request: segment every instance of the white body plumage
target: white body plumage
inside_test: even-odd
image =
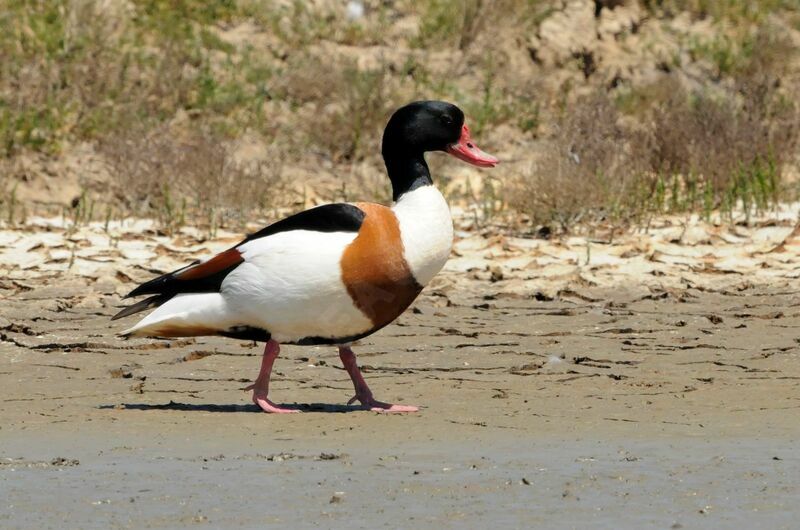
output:
[[[354,232],[321,232],[309,230],[292,230],[249,241],[238,247],[244,261],[224,278],[219,293],[180,294],[169,300],[123,334],[130,335],[159,335],[158,330],[172,327],[225,330],[240,326],[247,326],[267,330],[277,342],[290,343],[309,337],[345,337],[363,335],[373,327],[373,323],[354,303],[342,279],[341,259],[345,250],[358,235]],[[434,186],[424,186],[405,193],[392,208],[399,225],[405,259],[419,285],[426,285],[444,265],[451,251],[453,235],[452,219],[445,199]]]

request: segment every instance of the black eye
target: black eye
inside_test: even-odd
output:
[[[447,115],[442,115],[440,118],[441,122],[446,125],[452,125],[453,123],[453,118]]]

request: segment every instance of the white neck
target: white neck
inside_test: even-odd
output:
[[[392,208],[399,222],[405,257],[417,282],[424,286],[441,270],[450,255],[453,239],[453,226],[449,208],[443,196],[433,185],[420,187],[405,193],[399,198]]]

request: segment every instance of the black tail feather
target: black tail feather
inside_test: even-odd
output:
[[[161,305],[173,297],[175,294],[158,294],[145,299],[125,308],[113,316],[110,320],[115,320]]]
[[[199,259],[189,265],[181,268],[148,281],[138,286],[126,295],[123,298],[130,298],[147,294],[165,294],[165,286],[167,290],[171,284],[175,283],[175,276],[181,272],[194,266],[200,263]]]

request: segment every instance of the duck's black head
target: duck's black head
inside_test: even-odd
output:
[[[393,193],[395,201],[401,195],[418,187],[432,184],[429,171],[424,159],[424,153],[430,151],[444,151],[471,164],[481,167],[494,167],[499,161],[495,158],[482,151],[473,143],[462,111],[455,105],[441,101],[417,101],[400,108],[392,115],[385,129],[382,144],[382,152],[393,187]]]

